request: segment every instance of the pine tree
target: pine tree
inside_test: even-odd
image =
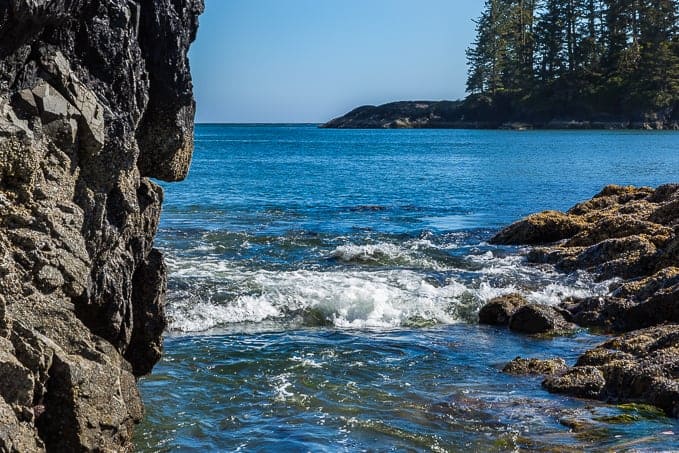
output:
[[[638,31],[639,63],[632,79],[632,86],[631,101],[635,104],[654,110],[664,109],[672,106],[679,101],[679,29],[678,20],[679,14],[676,1],[666,0],[646,0],[640,5],[638,19]]]
[[[468,92],[483,93],[492,101],[500,99],[506,112],[530,111],[531,103],[545,112],[606,112],[616,114],[627,112],[638,114],[658,112],[665,116],[673,110],[679,113],[679,0],[486,0],[483,12],[477,23],[477,38],[467,52],[469,67]]]
[[[565,39],[561,1],[557,0],[542,0],[540,7],[540,12],[538,17],[536,34],[537,40],[537,51],[538,71],[540,78],[543,82],[549,82],[554,80],[564,73],[566,68],[566,59],[563,50]]]

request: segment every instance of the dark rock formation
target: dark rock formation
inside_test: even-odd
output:
[[[624,279],[608,297],[565,300],[561,306],[571,314],[574,322],[584,326],[596,326],[618,331],[626,331],[656,325],[663,322],[679,322],[679,225],[679,184],[667,184],[656,189],[613,186],[608,186],[592,199],[574,206],[566,213],[547,212],[535,214],[504,229],[492,239],[492,243],[544,245],[529,251],[528,261],[553,263],[559,269],[566,271],[583,269],[593,273],[601,279],[616,277]]]
[[[594,397],[612,401],[637,401],[650,403],[662,409],[670,416],[679,417],[679,325],[671,324],[634,331],[608,341],[581,356],[575,366],[560,376],[548,378],[544,381],[544,386],[551,391],[585,397]]]
[[[558,309],[524,305],[512,315],[510,326],[518,321],[522,311],[559,310],[567,319],[580,325],[597,327],[613,332],[629,332],[585,353],[574,367],[562,374],[549,377],[542,383],[548,390],[583,397],[617,401],[648,402],[661,408],[669,415],[679,417],[679,292],[679,184],[666,184],[655,189],[613,186],[608,186],[592,199],[574,206],[566,213],[547,212],[535,214],[504,229],[491,240],[495,243],[541,245],[528,253],[528,261],[552,263],[563,271],[583,269],[593,273],[601,279],[616,277],[619,281],[608,296],[564,300]]]
[[[530,304],[519,307],[512,315],[509,322],[509,328],[513,331],[530,334],[555,333],[559,333],[574,329],[574,327],[571,323],[567,322],[562,313],[555,308],[550,306],[537,304]]]
[[[542,385],[551,392],[567,394],[572,396],[584,398],[596,399],[602,397],[602,391],[606,383],[605,379],[601,371],[597,368],[593,366],[584,366],[572,368],[561,374],[548,377],[544,380]]]
[[[542,108],[524,111],[517,111],[505,100],[493,102],[478,96],[471,96],[461,101],[404,101],[388,103],[378,106],[367,105],[359,107],[344,115],[329,121],[321,126],[325,128],[381,129],[406,128],[422,128],[509,129],[516,130],[541,129],[679,129],[679,121],[675,118],[677,109],[647,114],[639,112],[631,115],[614,115],[603,113],[586,113],[582,111],[573,111],[571,117],[559,111],[546,111]]]
[[[461,128],[494,127],[490,124],[479,124],[469,121],[464,121],[460,114],[461,101],[404,101],[390,103],[379,106],[362,106],[355,109],[343,116],[334,119],[322,125],[323,128],[374,129],[422,128]]]
[[[568,368],[565,361],[560,358],[540,359],[532,358],[528,359],[517,357],[504,366],[502,371],[509,374],[520,375],[554,375],[564,373]]]
[[[161,254],[152,247],[160,213],[162,190],[146,177],[175,180],[185,177],[192,150],[194,104],[187,58],[188,46],[194,38],[203,0],[58,0],[52,1],[4,0],[0,8],[0,451],[119,451],[129,449],[133,424],[141,419],[143,410],[134,377],[149,372],[159,357],[164,319],[165,269]]]
[[[493,325],[508,325],[511,317],[518,308],[529,303],[523,296],[516,294],[510,294],[497,297],[491,300],[480,309],[479,314],[479,323]]]

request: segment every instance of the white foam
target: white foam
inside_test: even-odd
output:
[[[528,293],[526,297],[529,301],[542,304],[552,305],[556,305],[568,297],[581,298],[607,294],[610,287],[614,280],[610,280],[597,283],[591,282],[589,278],[585,277],[568,284],[560,283],[551,283],[539,290]]]
[[[521,293],[534,303],[555,304],[570,296],[579,297],[607,294],[610,282],[595,283],[591,275],[584,273],[565,275],[557,272],[550,266],[528,266],[520,255],[498,256],[490,251],[470,256],[466,259],[481,265],[480,270],[464,271],[464,279],[455,277],[458,271],[449,269],[450,277],[440,284],[431,283],[420,269],[337,269],[319,270],[305,269],[277,271],[247,268],[247,263],[225,260],[210,255],[187,258],[168,257],[171,279],[186,280],[188,286],[170,293],[167,307],[172,331],[197,332],[244,323],[271,323],[275,326],[290,325],[285,323],[303,323],[306,315],[313,311],[312,320],[329,322],[340,328],[394,328],[406,325],[423,325],[473,320],[479,307],[492,298],[509,293]],[[419,242],[400,246],[392,244],[352,245],[337,247],[333,253],[340,259],[360,261],[380,254],[394,258],[420,259],[408,254],[408,247],[430,247]],[[423,270],[440,270],[430,265]]]
[[[350,244],[338,246],[329,254],[329,256],[345,263],[386,264],[400,265],[410,267],[425,268],[435,270],[444,270],[446,267],[423,254],[423,251],[435,248],[434,244],[430,241],[426,239],[418,239],[405,242],[401,245],[383,242],[374,244],[366,244],[362,245]]]
[[[367,262],[376,261],[381,257],[387,257],[391,259],[397,259],[406,256],[405,250],[393,244],[385,243],[379,244],[356,245],[352,244],[339,246],[329,254],[330,256],[346,262],[355,261]]]
[[[279,318],[283,315],[280,310],[262,299],[249,296],[245,296],[229,304],[218,304],[207,302],[198,302],[182,313],[177,310],[170,309],[171,329],[187,332],[195,332],[208,330],[222,323],[260,322],[266,319]]]
[[[289,388],[293,386],[289,379],[291,375],[290,373],[284,373],[273,377],[270,381],[272,387],[274,391],[274,400],[281,402],[285,401],[289,398],[294,396],[294,393],[288,390]]]
[[[170,297],[168,308],[171,320],[170,329],[184,331],[201,331],[231,323],[254,322],[284,317],[288,314],[312,309],[338,327],[357,328],[372,327],[383,328],[398,327],[411,318],[418,317],[441,323],[451,323],[458,320],[451,314],[458,298],[470,290],[455,280],[441,287],[437,287],[426,281],[416,272],[408,270],[376,271],[318,271],[306,270],[286,271],[248,270],[231,266],[227,263],[214,263],[196,260],[192,266],[185,262],[172,272],[172,276],[201,276],[210,275],[212,280],[218,277],[231,287],[247,288],[249,294],[237,296],[227,301],[196,300],[197,296],[188,291]]]

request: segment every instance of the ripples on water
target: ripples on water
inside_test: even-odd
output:
[[[611,182],[655,185],[679,179],[676,134],[531,133],[460,131],[331,131],[305,127],[242,127],[204,126],[197,129],[195,160],[187,182],[166,186],[167,200],[157,243],[165,252],[170,274],[167,308],[170,321],[164,358],[141,386],[148,413],[136,436],[139,450],[246,451],[442,451],[534,449],[672,449],[677,443],[678,424],[645,407],[617,407],[551,395],[539,389],[540,378],[512,377],[498,371],[515,356],[561,356],[572,362],[584,350],[603,339],[582,331],[570,337],[538,340],[475,324],[479,306],[494,296],[518,291],[534,302],[557,303],[565,297],[605,294],[612,281],[598,282],[586,273],[559,274],[548,266],[526,265],[521,249],[490,246],[485,242],[500,226],[527,213],[548,208],[563,209],[597,192],[603,184]]]

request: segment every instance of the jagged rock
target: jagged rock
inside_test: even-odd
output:
[[[479,314],[479,323],[483,324],[498,325],[508,325],[511,317],[518,308],[529,303],[523,296],[516,294],[510,294],[497,297],[491,300],[480,309]]]
[[[9,341],[0,337],[0,393],[5,401],[10,404],[21,406],[29,406],[32,402],[34,390],[34,381],[32,372],[28,369],[15,357],[13,347]]]
[[[491,243],[511,245],[535,245],[552,243],[573,236],[582,230],[584,226],[582,221],[572,216],[556,211],[547,211],[540,213],[531,215],[525,219],[511,225],[501,231],[491,239]]]
[[[616,332],[633,331],[613,339],[584,354],[575,366],[562,375],[552,376],[544,381],[544,386],[551,391],[586,397],[617,401],[640,401],[658,406],[671,416],[679,417],[679,326],[679,222],[679,184],[668,184],[653,188],[609,185],[590,200],[578,204],[565,213],[556,214],[552,211],[535,215],[511,225],[493,238],[496,243],[519,243],[548,244],[556,238],[552,226],[538,228],[534,225],[543,225],[534,219],[559,219],[557,225],[578,225],[577,231],[560,238],[561,242],[533,249],[528,254],[528,262],[551,263],[563,271],[587,270],[601,279],[620,278],[607,296],[563,300],[559,308],[569,320],[583,326],[594,326]],[[517,326],[523,311],[531,321],[540,320],[532,329],[549,328],[549,310],[544,315],[528,317],[529,305],[515,312],[509,323]]]
[[[545,388],[551,392],[564,394],[584,398],[596,399],[600,397],[606,382],[602,373],[598,368],[591,366],[582,366],[572,368],[560,375],[546,377],[542,384]]]
[[[11,407],[0,396],[0,451],[11,453],[33,452],[44,451],[44,443],[38,438],[35,435],[34,429],[30,423],[19,421]]]
[[[149,372],[160,356],[165,319],[163,307],[167,273],[160,254],[153,248],[163,191],[144,176],[173,180],[185,177],[192,150],[194,104],[187,55],[188,48],[195,36],[202,0],[153,0],[142,2],[119,0],[51,1],[8,0],[0,3],[0,251],[0,451],[118,451],[131,449],[132,427],[143,415],[134,377]]]
[[[545,244],[554,240],[554,232],[548,227],[536,229],[535,225],[578,225],[576,232],[561,238],[563,242],[549,246],[532,249],[528,254],[528,262],[549,263],[564,271],[583,269],[593,273],[600,279],[619,278],[627,279],[608,297],[597,300],[591,299],[569,304],[574,321],[587,326],[602,326],[617,330],[629,330],[679,319],[675,302],[679,292],[677,271],[673,270],[679,267],[679,229],[676,225],[679,213],[675,206],[679,198],[679,184],[666,184],[655,189],[617,186],[607,186],[592,199],[574,206],[566,213],[547,212],[531,216],[508,227],[493,238],[496,243],[515,243],[519,242]],[[545,220],[539,222],[534,219],[556,219],[561,220],[550,223]]]
[[[573,329],[573,325],[566,321],[562,313],[555,308],[547,305],[529,304],[520,307],[512,315],[509,322],[509,328],[514,331],[528,334],[551,333],[561,332]]]
[[[553,375],[565,372],[568,368],[565,361],[560,358],[540,359],[532,358],[528,359],[517,357],[504,366],[502,371],[509,374],[518,375]]]
[[[670,416],[679,417],[679,346],[679,324],[671,324],[634,331],[610,340],[587,352],[580,357],[575,366],[566,373],[567,379],[552,379],[544,385],[552,392],[583,395],[578,388],[591,388],[593,397],[598,397],[613,401],[638,401],[650,403],[662,409]],[[574,383],[573,376],[577,376],[578,387]]]
[[[608,296],[600,296],[581,299],[567,299],[560,304],[560,307],[570,313],[572,322],[584,327],[598,327],[605,328],[609,330],[623,330],[628,321],[628,311],[632,303],[626,300]]]

